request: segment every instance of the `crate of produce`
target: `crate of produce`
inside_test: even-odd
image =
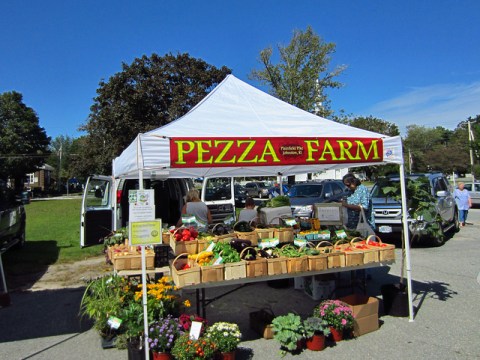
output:
[[[274,229],[272,228],[255,228],[255,231],[257,234],[258,239],[264,239],[273,238],[274,236]]]
[[[330,242],[326,241],[322,241],[318,243],[316,248],[322,253],[327,255],[327,265],[328,269],[335,268],[345,267],[345,256],[344,252],[334,249],[334,246]]]
[[[378,247],[371,246],[367,245],[366,240],[362,239],[363,238],[356,237],[350,241],[350,244],[357,250],[362,251],[364,255],[363,258],[363,263],[366,264],[378,262],[380,261],[380,251]]]
[[[326,254],[320,253],[317,255],[309,255],[307,256],[308,262],[308,270],[311,271],[319,271],[324,270],[328,268],[328,255]]]
[[[364,264],[364,252],[358,250],[353,246],[350,243],[347,239],[341,239],[336,242],[334,246],[334,251],[339,251],[344,253],[345,259],[345,266],[349,267],[350,266],[356,266]]]
[[[240,260],[242,261],[231,263],[225,263],[225,265],[224,276],[225,280],[230,280],[246,278],[246,263],[244,260]]]
[[[224,275],[225,265],[223,264],[220,264],[216,265],[209,265],[201,266],[201,282],[204,283],[223,281],[224,279]]]
[[[278,238],[280,243],[286,243],[293,242],[294,238],[294,235],[293,228],[289,227],[282,227],[278,228],[274,228],[274,236],[272,237]]]
[[[113,265],[115,271],[126,270],[138,270],[142,268],[142,258],[141,254],[137,253],[127,253],[114,253],[113,258]],[[146,269],[154,269],[155,253],[151,250],[146,250],[145,258],[146,264]]]
[[[187,257],[189,255],[186,253],[177,255],[171,263],[171,272],[172,278],[176,286],[179,288],[191,285],[199,284],[201,282],[201,278],[200,267],[195,265],[191,266]]]
[[[390,261],[395,260],[395,245],[391,244],[383,243],[379,236],[374,235],[370,235],[366,240],[366,244],[371,247],[376,248],[379,250],[379,260],[380,262],[385,261]]]
[[[275,258],[267,258],[267,269],[268,275],[279,275],[288,273],[287,258],[285,257],[279,257]]]

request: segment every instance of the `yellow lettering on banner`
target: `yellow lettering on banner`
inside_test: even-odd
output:
[[[325,141],[321,157],[320,156],[319,161],[325,161],[325,155],[330,154],[332,160],[337,161],[338,159],[336,156],[334,149],[328,140],[325,140]]]
[[[240,145],[247,144],[247,146],[243,153],[239,156],[238,161],[238,163],[256,163],[258,158],[257,154],[253,159],[249,160],[244,159],[246,158],[246,157],[254,146],[256,142],[253,140],[239,140],[237,141],[237,145],[240,149]]]
[[[360,160],[360,150],[362,150],[363,155],[363,159],[376,160],[380,160],[380,158],[378,154],[378,140],[372,140],[370,147],[368,151],[365,149],[365,145],[359,140],[354,140],[357,144],[357,156]],[[369,159],[371,151],[373,151],[373,158]]]
[[[203,155],[210,152],[210,149],[212,146],[211,140],[198,140],[194,142],[197,144],[197,160],[194,162],[197,164],[211,164],[213,161],[213,156],[210,156],[210,158],[205,160],[203,159]],[[203,145],[207,145],[209,149],[205,149]]]
[[[305,161],[308,162],[314,162],[315,160],[313,157],[313,153],[316,152],[318,152],[318,148],[319,144],[318,140],[304,140],[305,144],[306,142],[307,150],[307,157]],[[312,144],[313,145],[316,145],[317,148],[313,148]]]
[[[266,162],[268,161],[264,158],[268,155],[272,158],[272,162],[280,162],[280,161],[277,155],[273,146],[270,141],[271,140],[267,140],[261,157],[258,162]]]
[[[358,156],[358,152],[357,151],[357,156],[353,156],[350,151],[353,146],[352,142],[348,140],[338,140],[337,142],[339,145],[340,151],[340,155],[339,160],[346,160],[345,154],[348,158],[348,160],[361,160]]]
[[[186,164],[185,160],[184,159],[184,155],[191,153],[194,149],[195,145],[193,141],[185,141],[177,140],[176,142],[177,146],[178,160],[175,164]],[[184,147],[187,146],[186,148]]]
[[[234,141],[232,140],[215,140],[215,144],[214,142],[215,147],[218,147],[220,145],[225,144],[225,146],[221,151],[217,158],[216,157],[215,163],[235,163],[236,157],[237,156],[233,156],[231,159],[227,160],[223,160],[225,156],[230,149],[234,143]]]

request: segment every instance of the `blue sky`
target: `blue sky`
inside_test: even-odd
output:
[[[432,127],[439,125],[453,130],[459,122],[480,114],[480,1],[413,0],[403,1],[384,0],[366,1],[319,0],[313,1],[252,0],[236,1],[202,1],[160,0],[144,1],[103,0],[31,1],[1,1],[0,6],[0,93],[14,90],[23,94],[25,103],[37,112],[41,125],[52,138],[60,135],[79,136],[78,127],[86,121],[100,80],[105,79],[120,71],[122,62],[131,63],[134,58],[144,55],[185,52],[216,66],[226,65],[232,69],[235,76],[255,86],[261,86],[247,78],[252,69],[262,67],[258,62],[259,52],[266,47],[289,43],[294,29],[305,30],[309,24],[325,41],[335,43],[337,47],[330,66],[346,65],[347,69],[339,79],[345,86],[328,92],[334,110],[344,109],[347,114],[373,116],[396,123],[404,134],[406,124],[414,124]]]

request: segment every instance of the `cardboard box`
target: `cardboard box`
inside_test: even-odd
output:
[[[335,290],[336,284],[334,279],[328,278],[325,276],[318,276],[314,276],[304,277],[304,290],[306,294],[310,296],[314,300],[321,300],[330,299],[334,298],[335,294]]]
[[[354,335],[358,336],[377,330],[379,327],[378,315],[379,301],[374,297],[369,297],[365,295],[353,294],[339,299],[348,304],[352,310],[355,317],[354,330]]]
[[[358,337],[367,333],[373,332],[379,328],[378,314],[355,319],[354,326],[354,336]]]

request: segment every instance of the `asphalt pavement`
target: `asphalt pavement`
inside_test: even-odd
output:
[[[321,352],[304,351],[297,355],[287,354],[284,359],[472,359],[480,359],[480,307],[478,303],[480,298],[480,209],[472,209],[469,214],[468,225],[439,248],[415,247],[411,252],[414,304],[416,311],[414,322],[410,322],[408,318],[384,315],[380,306],[380,327],[377,331],[332,345]],[[89,321],[78,318],[78,310],[83,288],[57,290],[16,292],[11,293],[11,306],[0,309],[0,359],[112,359],[119,360],[128,358],[126,350],[102,349],[99,336],[91,327]],[[279,346],[275,340],[263,340],[249,328],[249,313],[262,308],[270,308],[278,315],[293,311],[306,317],[317,303],[301,291],[290,286],[286,288],[274,288],[265,283],[257,283],[232,292],[211,303],[207,309],[207,317],[210,323],[221,320],[235,322],[240,325],[244,338],[237,353],[237,360],[254,359],[280,359]],[[380,285],[398,283],[401,272],[401,248],[396,248],[397,262],[391,266],[369,269],[368,294],[381,300]],[[233,287],[207,289],[207,297],[217,297]],[[194,299],[194,291],[184,291],[182,296]]]

